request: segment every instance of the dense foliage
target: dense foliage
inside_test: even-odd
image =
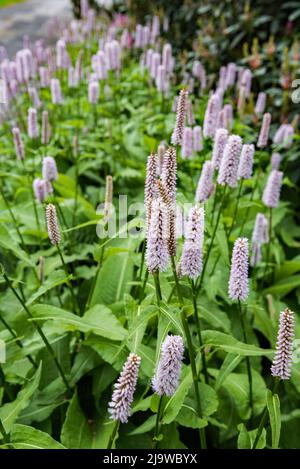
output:
[[[231,86],[222,84],[222,71],[206,74],[207,83],[200,87],[199,76],[191,77],[195,60],[186,60],[181,54],[170,56],[162,77],[146,63],[147,48],[163,49],[167,40],[158,35],[141,46],[131,39],[139,34],[132,26],[128,17],[117,16],[110,25],[107,15],[97,18],[90,12],[84,20],[70,23],[54,50],[37,43],[14,59],[23,66],[16,76],[3,56],[2,78],[7,81],[6,104],[1,105],[0,150],[1,168],[0,231],[1,263],[0,338],[6,349],[6,359],[0,365],[0,428],[1,448],[248,448],[298,448],[300,380],[297,352],[294,356],[291,379],[272,378],[271,373],[280,312],[288,308],[295,312],[295,337],[299,337],[298,307],[300,262],[298,221],[299,139],[295,114],[285,113],[292,139],[273,139],[281,123],[278,113],[272,114],[270,134],[261,135],[263,112],[253,110],[259,90],[267,93],[266,111],[273,111],[273,100],[284,98],[280,88],[275,96],[258,81],[247,96],[240,75],[249,69],[239,67]],[[209,133],[204,117],[214,96],[233,108],[233,118],[217,125],[228,128],[237,147],[240,141],[255,145],[253,173],[240,178],[237,185],[229,183],[234,175],[223,160],[220,171],[215,170],[205,197],[195,202],[195,194],[204,165],[212,159],[215,132]],[[154,268],[155,255],[167,246],[156,244],[166,211],[171,222],[170,186],[162,171],[151,173],[150,154],[161,153],[164,144],[162,161],[174,151],[177,163],[176,201],[184,220],[193,206],[195,219],[204,215],[204,242],[194,239],[191,247],[187,233],[179,232],[175,256],[163,251]],[[127,359],[126,368],[118,383],[134,396],[129,422],[110,419],[109,403],[120,398],[114,385]],[[284,171],[280,201],[272,206],[265,191],[272,170]],[[190,131],[184,131],[183,143],[175,96],[188,88],[188,104],[182,104],[183,125],[198,135],[197,145],[191,146]],[[269,227],[262,246],[251,242],[258,212],[264,214]],[[144,195],[147,159],[148,163],[146,195],[153,205],[145,220]],[[249,245],[251,258],[258,247],[260,255],[248,270],[248,252],[239,252]],[[281,316],[282,329],[289,327],[290,317]],[[271,158],[274,152],[282,155],[277,166]],[[47,156],[54,158],[49,167],[45,170]],[[166,385],[162,381],[168,371],[171,377]],[[116,231],[107,231],[116,219]],[[173,349],[171,372],[168,356]],[[237,263],[231,268],[232,251]],[[241,236],[250,242],[236,243]],[[189,275],[192,264],[197,274]],[[165,255],[166,269],[160,267]],[[236,293],[236,281],[242,293]],[[196,231],[191,222],[189,232]],[[48,111],[50,132],[46,120]]]

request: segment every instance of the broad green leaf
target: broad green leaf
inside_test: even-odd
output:
[[[54,270],[56,271],[52,272],[40,287],[26,302],[26,306],[28,306],[35,302],[36,300],[42,296],[48,291],[66,282],[68,278],[63,270]]]
[[[38,387],[41,375],[41,364],[40,366],[32,378],[18,394],[14,401],[3,405],[0,409],[0,417],[6,431],[9,432],[17,419],[22,410],[26,408],[28,405],[32,396]]]
[[[180,383],[176,391],[173,396],[171,396],[164,408],[164,412],[162,422],[163,424],[167,424],[171,423],[175,419],[179,412],[186,396],[192,384],[193,378],[192,380],[192,375],[190,367],[185,367],[182,372],[181,379]]]
[[[298,288],[300,283],[300,274],[296,275],[294,275],[287,278],[285,278],[276,283],[272,286],[264,290],[263,294],[270,294],[278,296],[280,298],[282,298],[296,288]]]
[[[83,317],[79,317],[60,308],[49,305],[38,304],[31,307],[30,309],[35,321],[55,321],[54,325],[58,331],[71,331],[78,330],[84,332],[91,332],[97,335],[108,338],[112,340],[121,340],[126,336],[126,332],[120,323],[110,310],[106,306],[100,305],[96,305],[86,312]]]
[[[160,312],[169,320],[170,320],[173,325],[178,332],[182,335],[184,335],[184,333],[180,318],[179,317],[179,312],[178,308],[175,308],[168,305],[164,303],[160,303],[159,308]]]
[[[219,348],[227,352],[245,356],[263,356],[272,357],[274,353],[272,350],[262,349],[253,345],[243,343],[239,341],[233,337],[221,332],[215,331],[207,330],[202,332],[202,336],[204,344]]]
[[[87,449],[91,448],[92,434],[92,430],[88,423],[88,419],[84,414],[80,406],[78,399],[77,393],[75,393],[72,398],[71,402],[67,411],[66,417],[62,428],[61,435],[61,440],[64,446],[70,449]]]
[[[19,424],[15,424],[11,431],[10,437],[10,441],[15,449],[65,449],[65,447],[50,436],[49,434],[29,426]]]
[[[227,354],[219,370],[216,381],[215,382],[215,389],[218,390],[221,386],[226,378],[239,364],[242,360],[244,358],[238,355],[231,354]]]
[[[128,252],[116,254],[109,257],[105,261],[99,273],[95,286],[91,300],[91,305],[100,304],[104,304],[109,305],[122,300],[125,294],[128,293],[130,288],[129,283],[132,279],[133,271],[133,263],[132,254],[128,249]]]
[[[142,434],[152,430],[155,426],[156,420],[156,415],[152,415],[143,423],[138,427],[129,433],[130,437],[131,436]]]
[[[269,390],[267,390],[267,405],[269,414],[272,436],[272,448],[277,450],[279,443],[281,427],[280,401],[278,395],[273,393]]]
[[[248,431],[243,423],[242,423],[238,425],[239,434],[238,439],[238,449],[251,449],[255,440],[257,433],[257,429],[249,431]],[[266,444],[266,431],[264,428],[261,434],[256,447],[257,449],[261,449],[265,448]]]

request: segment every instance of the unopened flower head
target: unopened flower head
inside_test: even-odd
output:
[[[282,312],[280,314],[278,335],[277,338],[276,351],[275,356],[273,360],[271,368],[271,372],[272,376],[276,377],[283,380],[288,380],[291,376],[292,360],[292,356],[294,333],[294,313],[287,308]]]
[[[182,157],[186,159],[191,157],[193,153],[193,132],[191,128],[189,127],[185,127],[183,131],[182,144]]]
[[[276,208],[279,204],[281,188],[283,173],[279,171],[274,169],[275,170],[272,170],[269,176],[263,193],[262,200],[265,205],[270,208]]]
[[[223,155],[228,138],[228,130],[221,128],[216,130],[216,131],[213,148],[212,160],[212,164],[214,169],[219,169]]]
[[[175,393],[178,387],[181,372],[184,349],[183,341],[181,336],[168,335],[162,344],[160,360],[155,374],[152,381],[152,385],[153,389],[158,395],[163,396],[161,395],[171,396]]]
[[[169,257],[168,241],[169,239],[169,219],[166,205],[159,196],[158,198],[152,201],[151,208],[151,214],[147,237],[147,244],[146,261],[149,273],[154,273],[158,271],[163,271],[167,268]]]
[[[218,114],[221,107],[219,94],[215,93],[210,98],[207,105],[204,118],[203,129],[203,134],[205,138],[210,137],[210,138],[214,137],[216,129],[217,123]]]
[[[263,115],[263,119],[257,144],[258,149],[259,148],[263,148],[267,145],[269,136],[269,133],[271,121],[271,115],[270,113],[266,113]]]
[[[231,135],[228,139],[225,148],[223,156],[221,162],[217,182],[221,185],[227,185],[233,188],[237,186],[237,175],[240,155],[242,147],[242,139],[237,135]]]
[[[177,104],[176,121],[174,130],[171,139],[171,143],[175,145],[179,145],[182,141],[185,122],[186,112],[187,112],[187,108],[188,90],[184,89],[180,91],[179,98]]]
[[[255,148],[253,144],[244,144],[242,147],[241,157],[240,158],[238,170],[238,178],[241,179],[249,179],[252,177],[253,165],[253,161]]]
[[[24,146],[23,143],[20,130],[18,127],[14,127],[12,130],[14,143],[16,154],[18,159],[20,160],[24,160],[25,156]]]
[[[122,424],[127,422],[131,412],[131,404],[132,404],[137,383],[139,370],[141,359],[136,353],[130,353],[124,365],[121,373],[116,383],[115,383],[111,401],[109,405],[108,411],[111,415],[111,419],[120,421]]]
[[[50,156],[47,156],[43,158],[42,169],[43,178],[47,181],[52,181],[57,180],[58,176],[58,173],[56,163],[54,158]]]
[[[185,235],[185,240],[182,255],[180,261],[180,275],[186,275],[192,279],[196,279],[200,274],[202,270],[203,245],[204,233],[204,211],[203,207],[194,207],[190,209]]]
[[[61,240],[61,236],[59,227],[57,219],[56,208],[53,204],[48,204],[46,208],[46,215],[47,227],[48,235],[50,240],[53,245],[57,245],[59,244]]]
[[[37,113],[36,109],[32,108],[29,108],[28,113],[28,136],[33,139],[38,138],[39,134],[38,124],[37,119]]]
[[[208,160],[204,162],[199,180],[196,193],[195,202],[203,203],[207,201],[213,192],[215,188],[213,181],[214,168],[212,162],[213,161]]]
[[[231,267],[229,283],[229,288],[228,292],[231,300],[236,300],[245,301],[249,295],[248,264],[248,259],[249,255],[248,250],[248,238],[239,238],[235,241],[234,245],[231,262]]]
[[[280,165],[281,161],[281,157],[280,153],[273,153],[271,157],[271,166],[272,170],[275,169],[275,170],[279,170]]]

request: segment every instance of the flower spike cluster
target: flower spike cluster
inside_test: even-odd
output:
[[[294,313],[287,308],[282,312],[280,314],[278,335],[277,338],[276,351],[271,368],[271,372],[273,376],[279,378],[283,380],[288,380],[291,376],[292,358],[292,354],[294,334]]]
[[[178,388],[183,356],[184,348],[182,337],[178,336],[168,335],[164,341],[161,348],[161,357],[155,374],[152,381],[152,385],[154,392],[161,396],[163,395],[172,396]]]

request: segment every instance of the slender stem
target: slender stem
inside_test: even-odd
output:
[[[205,352],[203,348],[203,342],[202,338],[200,321],[199,317],[197,301],[197,297],[195,284],[193,280],[191,280],[192,292],[193,301],[194,315],[197,331],[201,353],[202,365],[205,379],[205,383],[208,384],[209,380],[207,369],[205,354]]]
[[[243,184],[244,179],[242,177],[239,184],[239,186],[238,193],[233,217],[231,225],[229,231],[227,235],[227,239],[228,243],[234,226],[238,210],[239,203],[241,195]]]
[[[248,378],[249,388],[249,405],[251,409],[251,417],[249,418],[252,418],[253,412],[253,395],[252,376],[250,359],[247,355],[246,357],[246,362]],[[246,344],[248,343],[247,338],[246,328],[245,326],[244,315],[242,310],[242,306],[240,300],[238,300],[238,306],[240,319],[243,335],[244,341]]]
[[[73,311],[76,315],[77,313],[77,303],[75,295],[72,284],[69,280],[67,280],[67,284],[69,287],[72,299],[73,309]],[[57,245],[56,243],[57,250],[58,252],[66,275],[69,276],[69,273],[68,268],[64,260],[64,258],[61,250],[58,243]]]
[[[169,304],[172,298],[176,288],[176,285],[174,284],[171,291],[167,301],[168,305]]]
[[[160,284],[159,277],[159,272],[157,269],[157,271],[153,273],[153,275],[155,286],[157,302],[159,304],[162,300],[162,296]]]
[[[102,246],[100,254],[100,257],[97,266],[95,275],[92,281],[91,287],[89,293],[85,308],[85,311],[89,309],[92,297],[97,281],[102,265],[103,261],[104,254],[104,250],[105,246]]]
[[[183,299],[180,286],[176,269],[176,265],[174,256],[171,256],[171,260],[173,273],[176,288],[179,301],[181,306],[183,306]]]
[[[71,393],[71,388],[66,378],[61,366],[51,345],[45,335],[42,329],[36,321],[35,321],[33,316],[22,299],[17,292],[10,281],[5,272],[2,273],[2,274],[7,284],[22,306],[27,314],[29,318],[33,320],[33,323],[36,329],[44,343],[48,351],[52,357],[61,376],[66,387],[68,393]]]
[[[209,258],[211,250],[212,249],[217,230],[219,223],[224,202],[225,198],[226,191],[226,187],[225,185],[223,192],[222,198],[221,200],[219,209],[215,226],[211,239],[211,240],[206,257],[204,263],[197,291],[197,297],[201,289],[205,273]]]
[[[6,321],[2,316],[0,313],[0,320],[14,338],[16,342],[16,343],[22,350],[24,346],[22,343],[18,338],[17,334],[15,332]],[[34,360],[31,356],[30,354],[26,355],[26,356],[32,365],[37,369],[38,367],[37,363]]]
[[[272,208],[270,208],[269,211],[269,241],[267,244],[267,248],[266,261],[263,278],[265,282],[266,278],[268,266],[270,259],[270,249],[272,241]]]
[[[146,270],[144,280],[140,293],[139,301],[139,305],[141,303],[144,295],[145,290],[149,275],[149,272],[147,268]]]
[[[21,244],[24,251],[27,252],[27,248],[24,242],[24,240],[19,228],[18,223],[16,219],[8,201],[6,197],[1,182],[0,187],[0,192],[2,197],[9,212],[16,229],[18,235],[20,239]]]
[[[263,412],[262,416],[257,432],[256,437],[253,444],[252,449],[256,449],[256,447],[259,441],[260,436],[267,421],[268,414],[268,410],[267,406],[266,406]],[[272,393],[275,394],[279,386],[280,382],[279,378],[274,381]]]
[[[108,443],[107,449],[112,449],[114,443],[118,432],[120,423],[119,420],[116,420],[114,426],[113,430]]]
[[[253,199],[257,188],[258,187],[259,179],[261,172],[261,168],[259,168],[257,172],[257,174],[254,185],[253,189],[250,196],[250,201],[251,203]],[[239,236],[240,237],[243,233],[244,227],[248,219],[251,207],[248,207],[243,221],[240,229]]]
[[[181,309],[181,318],[188,346],[188,350],[192,372],[193,382],[195,393],[197,405],[197,411],[200,418],[203,418],[200,396],[198,382],[198,378],[195,359],[193,346],[188,323],[183,309]],[[200,443],[202,449],[206,449],[206,441],[205,428],[199,429]]]
[[[213,225],[215,211],[217,202],[219,189],[219,185],[217,185],[214,195],[213,205],[211,219],[211,225]]]
[[[157,449],[159,441],[159,438],[158,440],[161,424],[161,420],[163,413],[163,395],[161,395],[159,401],[158,409],[156,417],[156,421],[155,430],[153,441],[154,439],[154,448]]]
[[[0,417],[0,433],[2,434],[2,438],[5,443],[8,443],[10,438],[9,437],[8,433],[7,433]]]
[[[40,224],[38,213],[36,201],[33,189],[33,175],[30,174],[29,171],[27,171],[25,163],[25,160],[22,160],[24,171],[27,176],[27,179],[29,184],[31,196],[33,204],[34,213],[36,222],[37,229],[39,232],[39,236],[38,234],[39,240],[40,250],[42,250],[42,244],[40,236],[41,227]]]

